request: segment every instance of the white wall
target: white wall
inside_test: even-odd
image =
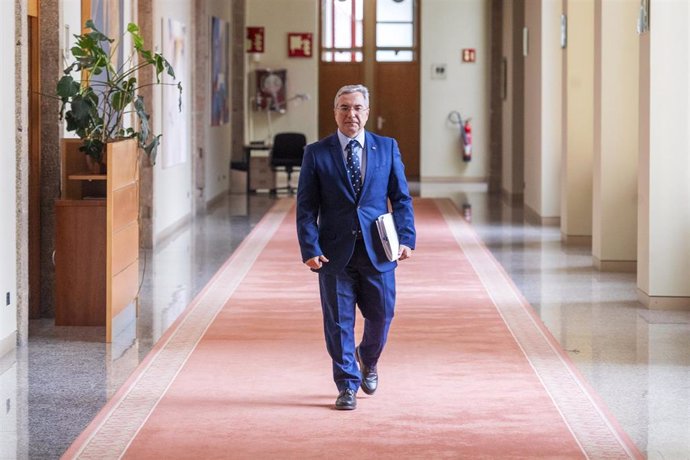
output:
[[[265,53],[257,54],[257,61],[252,55],[247,55],[246,67],[247,73],[247,95],[253,90],[254,69],[287,69],[287,98],[300,93],[308,93],[311,99],[307,101],[295,101],[290,103],[285,114],[272,114],[271,118],[272,132],[295,131],[306,133],[308,142],[316,141],[318,134],[318,84],[319,2],[312,0],[246,0],[246,26],[265,27]],[[312,58],[287,58],[287,36],[288,32],[312,32],[314,48]],[[266,112],[253,112],[248,104],[248,96],[245,102],[247,116],[250,120],[245,124],[246,134],[245,140],[265,140],[269,137]]]
[[[171,18],[181,22],[185,25],[187,39],[185,44],[186,54],[186,66],[185,70],[175,69],[177,78],[182,81],[183,89],[182,108],[186,122],[186,142],[178,147],[184,150],[184,162],[164,169],[160,156],[155,166],[153,181],[153,240],[155,241],[165,232],[190,215],[192,207],[191,188],[192,184],[191,141],[191,84],[191,75],[193,46],[192,25],[192,4],[186,0],[156,0],[153,9],[153,29],[154,43],[145,45],[166,55],[163,46],[163,21]],[[155,87],[151,111],[154,113],[154,132],[163,134],[162,142],[165,142],[165,133],[163,129],[163,118],[162,91],[160,87]],[[224,170],[228,169],[227,162]]]
[[[421,130],[421,157],[420,172],[422,179],[484,179],[488,177],[489,155],[489,98],[490,84],[488,76],[490,63],[489,20],[489,2],[481,0],[426,0],[421,3]],[[471,117],[473,130],[473,160],[464,164],[458,145],[459,129],[447,121],[448,113],[458,110],[464,118]],[[446,64],[447,79],[442,80],[431,80],[431,64]],[[461,63],[461,53],[463,48],[475,48],[477,57],[475,63]]]
[[[60,49],[64,56],[67,56],[67,62],[72,62],[73,58],[69,51],[74,44],[75,40],[74,35],[80,34],[83,26],[81,19],[81,0],[62,0],[62,12],[59,23],[60,25],[60,31],[59,35]],[[63,123],[62,137],[67,138],[76,138],[76,133],[67,131],[66,127],[66,123]],[[76,81],[80,79],[79,72],[76,71],[71,74]],[[62,68],[66,67],[62,64]]]
[[[14,93],[10,91],[11,97],[4,98],[3,109],[0,113],[0,139],[6,140],[4,146],[0,151],[0,262],[0,322],[0,357],[15,346],[17,326],[17,263],[16,254],[17,242],[16,173],[17,169],[15,141],[15,104]],[[0,67],[0,88],[15,88],[15,66],[10,64],[15,61],[15,6],[13,1],[1,1],[0,6],[0,62],[8,64]],[[10,306],[6,305],[6,293],[10,294]]]
[[[204,162],[204,199],[207,203],[222,193],[226,193],[229,187],[229,167],[231,155],[232,135],[231,127],[233,122],[232,107],[243,102],[232,100],[232,92],[229,87],[230,118],[228,123],[217,126],[211,126],[211,113],[210,106],[203,113],[195,114],[205,120],[205,137],[197,142],[203,147],[205,157]],[[211,17],[215,16],[227,22],[229,26],[229,33],[232,38],[232,2],[225,0],[215,0],[206,2],[209,35],[211,30]],[[211,53],[209,49],[209,57],[207,70],[204,75],[208,80],[206,88],[211,92]],[[232,86],[232,59],[230,48],[227,53],[230,64],[230,72],[228,76],[228,83]],[[211,103],[210,93],[206,99]],[[196,75],[195,78],[205,78],[201,75]],[[208,44],[211,45],[210,35]]]

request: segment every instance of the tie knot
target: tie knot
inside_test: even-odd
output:
[[[348,144],[348,148],[353,152],[359,147],[359,144],[357,140],[353,139],[351,140],[350,140]]]

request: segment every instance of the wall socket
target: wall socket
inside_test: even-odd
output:
[[[6,294],[6,306],[9,306],[11,302],[10,303],[11,299],[10,293],[9,290]]]

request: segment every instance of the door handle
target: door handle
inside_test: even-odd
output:
[[[383,126],[386,120],[382,116],[378,116],[377,119],[377,130],[380,131],[383,129]]]

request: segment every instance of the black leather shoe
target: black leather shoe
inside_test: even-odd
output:
[[[335,403],[335,408],[339,410],[352,410],[356,409],[357,402],[356,401],[356,392],[350,388],[340,391]]]
[[[355,355],[359,365],[362,378],[361,387],[364,392],[369,395],[373,395],[377,389],[378,381],[378,376],[376,366],[371,367],[365,366],[360,356],[358,346],[355,351]]]

